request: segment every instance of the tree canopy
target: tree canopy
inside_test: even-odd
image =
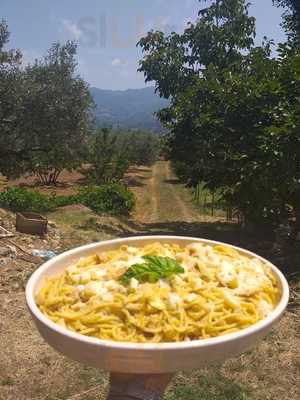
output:
[[[18,116],[22,110],[22,103],[21,96],[24,86],[24,78],[20,70],[20,64],[22,56],[19,51],[11,49],[7,50],[6,47],[9,41],[9,35],[8,27],[5,21],[3,19],[0,23],[0,171],[9,170],[10,157],[15,158],[19,151],[18,147],[19,147],[20,138],[22,135],[20,131],[21,126],[18,122]]]
[[[17,176],[24,172],[37,174],[44,183],[54,183],[63,168],[73,169],[82,159],[81,154],[85,144],[91,120],[91,108],[93,103],[88,86],[81,77],[76,74],[76,45],[72,41],[62,45],[58,43],[53,44],[45,57],[24,68],[20,65],[21,53],[13,50],[4,51],[4,46],[8,43],[9,35],[7,25],[4,21],[0,24],[0,89],[1,93],[0,122],[0,171],[9,176]]]
[[[248,14],[249,5],[244,0],[219,0],[200,10],[197,21],[188,25],[182,34],[174,33],[167,36],[160,32],[149,32],[139,43],[145,55],[140,62],[140,69],[145,75],[146,81],[154,81],[160,95],[171,99],[170,107],[163,109],[159,114],[160,120],[169,130],[168,141],[169,155],[178,174],[190,185],[194,186],[203,180],[211,190],[221,190],[226,201],[243,213],[245,220],[260,223],[278,223],[288,205],[297,208],[300,189],[299,118],[299,53],[288,44],[279,45],[277,59],[272,57],[271,42],[266,41],[259,46],[255,46],[255,19]]]
[[[287,8],[283,16],[283,26],[288,36],[290,42],[292,42],[300,48],[300,4],[298,0],[273,0],[273,3],[279,7]]]
[[[26,104],[26,122],[25,129],[36,141],[36,150],[31,157],[31,163],[28,168],[37,173],[47,182],[51,184],[57,177],[63,168],[72,169],[80,165],[83,159],[83,152],[86,142],[92,116],[91,107],[93,103],[88,86],[76,73],[76,45],[70,41],[63,45],[56,43],[52,46],[43,60],[37,61],[25,69],[25,76],[30,92],[30,97]]]
[[[130,131],[114,130],[107,128],[97,129],[97,130],[90,135],[86,161],[88,165],[83,171],[89,179],[91,183],[98,184],[117,182],[123,179],[130,165],[145,165],[150,166],[157,160],[160,149],[160,142],[157,134],[140,131]]]

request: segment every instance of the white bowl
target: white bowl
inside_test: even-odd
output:
[[[37,327],[43,338],[56,350],[73,359],[104,370],[115,372],[137,374],[151,374],[166,373],[203,367],[211,363],[220,362],[249,350],[265,337],[285,310],[289,297],[289,290],[287,282],[283,275],[277,268],[267,261],[251,252],[232,246],[231,247],[246,255],[259,258],[269,265],[277,279],[281,294],[280,300],[273,312],[265,319],[241,331],[214,338],[178,343],[142,344],[127,343],[108,341],[82,335],[66,329],[56,324],[42,314],[35,303],[34,296],[43,283],[45,277],[59,274],[68,266],[81,257],[85,257],[95,253],[114,249],[124,244],[129,244],[135,246],[142,246],[155,241],[166,243],[176,243],[184,245],[194,242],[200,242],[210,245],[220,244],[220,242],[196,238],[172,236],[142,236],[105,241],[84,246],[66,252],[45,263],[33,273],[26,287],[26,296],[27,304]]]

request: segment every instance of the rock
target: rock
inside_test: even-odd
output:
[[[11,259],[8,257],[1,257],[0,255],[0,265],[1,267],[6,266],[10,261],[11,263]]]
[[[7,247],[0,247],[0,256],[3,257],[9,256],[12,252],[11,248]]]
[[[16,257],[18,254],[16,247],[12,245],[8,245],[8,247],[10,251],[10,255]]]

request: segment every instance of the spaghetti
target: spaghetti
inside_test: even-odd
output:
[[[125,342],[174,342],[195,340],[214,337],[241,330],[268,316],[277,304],[279,291],[276,280],[268,266],[259,259],[246,256],[228,246],[222,245],[212,246],[200,243],[192,243],[184,247],[174,244],[153,243],[142,247],[122,246],[118,249],[87,257],[70,266],[59,276],[47,278],[36,296],[36,302],[41,312],[56,323],[72,331],[106,340]],[[130,268],[134,272],[137,266],[145,266],[145,259],[156,259],[167,258],[181,267],[163,278],[156,277],[155,281],[140,280],[136,277],[132,277],[125,283],[123,278]]]

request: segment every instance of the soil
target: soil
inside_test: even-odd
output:
[[[59,177],[59,181],[56,185],[46,186],[42,185],[37,177],[33,176],[24,176],[18,179],[8,181],[0,175],[0,191],[10,186],[17,186],[36,190],[42,193],[50,195],[54,193],[57,195],[72,195],[76,193],[78,188],[81,184],[85,182],[85,178],[84,175],[77,171],[70,172],[64,169]]]

